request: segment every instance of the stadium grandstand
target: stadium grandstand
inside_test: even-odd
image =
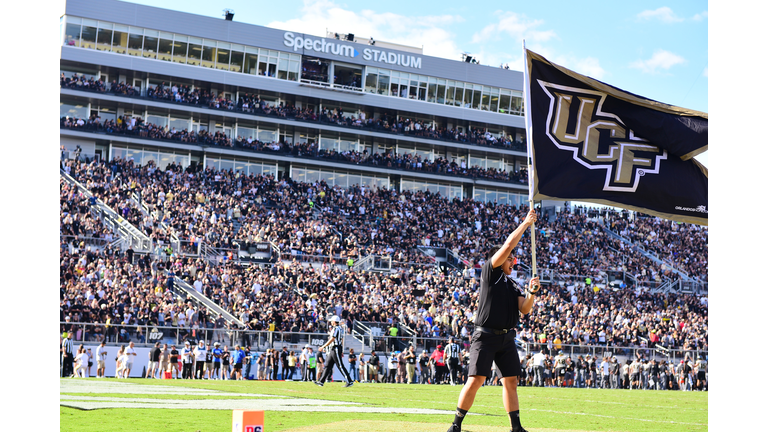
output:
[[[136,344],[141,347],[201,340],[251,347],[252,352],[323,344],[330,317],[338,315],[346,332],[345,346],[365,355],[398,353],[410,346],[432,353],[453,336],[468,350],[481,268],[489,246],[500,243],[528,212],[528,183],[521,72],[426,56],[418,48],[388,48],[386,42],[313,36],[111,0],[68,0],[62,23],[60,77],[60,326],[77,343]],[[544,287],[533,313],[522,320],[516,335],[523,360],[543,350],[553,377],[558,352],[569,355],[570,386],[632,386],[619,377],[616,384],[592,377],[604,357],[611,363],[636,360],[647,370],[642,388],[694,388],[693,370],[708,351],[708,228],[673,222],[625,210],[585,207],[561,201],[537,202],[536,265]],[[530,237],[526,235],[516,249],[515,279],[521,282],[531,277]],[[559,385],[535,381],[534,364],[526,364],[528,385]],[[447,382],[448,377],[433,369],[426,382]],[[622,367],[607,366],[622,378]]]

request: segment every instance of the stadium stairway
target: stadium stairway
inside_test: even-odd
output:
[[[131,201],[139,208],[143,215],[148,216],[153,220],[158,222],[161,228],[163,228],[169,236],[171,245],[174,251],[180,251],[180,241],[174,230],[165,223],[160,216],[158,209],[150,210],[145,201],[141,200],[140,196],[135,191],[131,196]]]
[[[668,268],[680,278],[686,281],[692,281],[695,279],[686,273],[678,269],[670,262],[662,259],[641,247],[639,243],[634,243],[630,240],[613,231],[603,223],[599,223],[601,227],[606,234],[623,242],[629,246],[633,250],[639,253],[657,264],[665,266]]]
[[[135,252],[144,253],[152,252],[152,240],[140,230],[124,219],[102,201],[94,196],[86,187],[72,177],[64,170],[60,168],[60,176],[71,185],[76,187],[83,194],[92,199],[91,210],[95,212],[102,223],[111,229],[119,238],[121,242],[121,249],[125,250],[131,247]]]
[[[190,300],[199,305],[203,305],[215,316],[221,315],[228,322],[233,323],[242,328],[246,327],[245,323],[244,323],[204,295],[198,292],[190,285],[183,280],[177,277],[174,277],[174,286],[178,294],[186,301]]]

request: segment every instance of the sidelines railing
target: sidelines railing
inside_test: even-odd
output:
[[[217,342],[229,346],[239,345],[262,349],[285,346],[300,348],[305,345],[320,346],[328,340],[327,333],[251,331],[239,329],[185,326],[135,325],[71,322],[73,323],[60,322],[61,331],[71,331],[73,343],[98,343],[103,340],[110,344],[126,344],[133,341],[136,346],[145,347],[152,346],[156,342],[181,345],[187,340]],[[610,345],[575,345],[561,344],[559,347],[553,344],[549,351],[553,355],[560,351],[573,358],[589,355],[598,359],[615,356],[625,359],[635,359],[640,353],[646,360],[665,360],[669,363],[678,363],[684,359],[708,358],[708,350],[688,350],[676,348],[672,349],[657,344],[652,347],[622,347]],[[374,327],[355,322],[352,329],[346,329],[347,333],[363,344],[366,350],[372,349],[382,354],[395,350],[401,350],[412,344],[419,350],[425,350],[431,353],[439,344],[445,347],[449,337],[389,336],[372,331]],[[521,355],[534,354],[549,344],[525,342],[518,338],[516,342]],[[467,338],[457,338],[461,347],[468,350],[469,343]]]

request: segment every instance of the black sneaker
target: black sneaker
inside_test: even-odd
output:
[[[344,385],[345,388],[350,387],[354,385],[354,382],[351,381],[349,382]]]
[[[318,381],[314,381],[314,385],[315,384],[321,387],[324,385],[323,383]]]
[[[527,432],[522,426],[517,429],[511,429],[510,432]]]
[[[457,425],[454,423],[452,423],[447,432],[461,432],[461,426]]]

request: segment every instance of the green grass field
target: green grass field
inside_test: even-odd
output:
[[[322,388],[309,383],[272,381],[216,381],[81,379],[61,379],[60,384],[60,431],[123,431],[232,431],[232,409],[265,409],[265,431],[373,432],[378,431],[445,431],[452,420],[461,386],[384,384],[359,384],[345,389],[341,383],[328,383]],[[519,390],[522,423],[529,432],[572,431],[706,431],[708,427],[708,392],[698,392],[532,388],[522,386]],[[463,426],[465,432],[508,432],[508,418],[501,401],[502,388],[498,386],[482,387]],[[408,413],[415,409],[442,410],[438,414]]]

